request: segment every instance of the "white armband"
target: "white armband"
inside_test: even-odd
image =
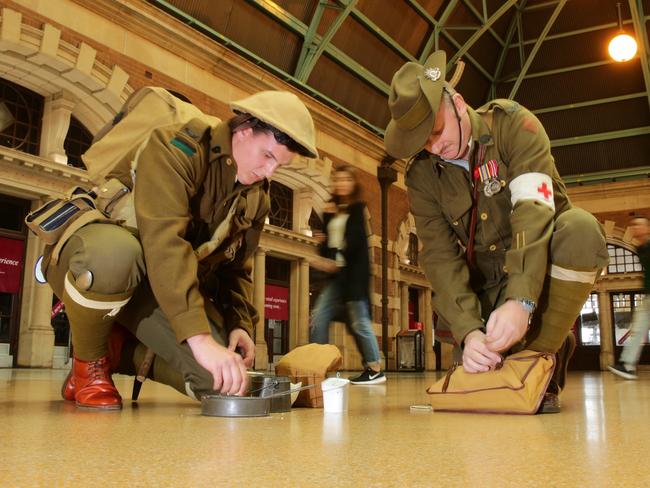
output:
[[[532,172],[523,174],[515,178],[510,182],[509,187],[511,194],[511,201],[513,208],[520,200],[534,200],[549,206],[554,212],[555,209],[552,178],[549,175],[537,172]]]

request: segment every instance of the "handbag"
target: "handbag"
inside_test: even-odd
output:
[[[431,404],[434,411],[501,414],[535,414],[541,404],[555,368],[555,355],[552,353],[524,350],[506,357],[498,368],[484,373],[467,373],[461,365],[455,365],[447,371],[446,376],[431,386],[426,390],[431,396]]]

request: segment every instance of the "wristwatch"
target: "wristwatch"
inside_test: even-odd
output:
[[[519,302],[524,309],[525,310],[531,315],[534,311],[536,307],[536,303],[533,301],[529,299],[525,298],[516,298],[515,301]]]

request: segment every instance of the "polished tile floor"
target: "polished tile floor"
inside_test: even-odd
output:
[[[372,487],[376,486],[417,487],[531,487],[650,487],[650,373],[642,373],[638,381],[622,381],[608,373],[572,373],[564,396],[562,414],[529,417],[410,412],[409,405],[428,402],[424,388],[436,379],[436,374],[389,374],[385,386],[351,386],[348,414],[325,414],[319,409],[298,409],[264,418],[227,419],[201,416],[199,405],[163,385],[146,382],[137,407],[127,401],[122,412],[98,413],[78,410],[58,398],[65,372],[52,370],[0,370],[0,487],[64,486],[185,487]],[[131,391],[131,378],[116,376],[116,385],[126,397]]]

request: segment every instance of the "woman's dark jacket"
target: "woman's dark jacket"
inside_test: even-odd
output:
[[[369,291],[370,269],[368,243],[366,231],[365,205],[362,201],[350,205],[347,209],[349,216],[346,223],[344,234],[344,240],[345,248],[341,250],[345,260],[345,266],[341,268],[334,278],[336,285],[340,287],[344,301],[355,301],[364,300],[369,301]],[[324,213],[324,231],[326,238],[320,247],[320,255],[335,260],[337,249],[328,247],[328,224],[335,214],[329,213]]]

